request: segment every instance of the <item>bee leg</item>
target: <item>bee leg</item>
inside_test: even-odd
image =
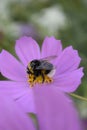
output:
[[[33,83],[34,86],[37,82],[37,76],[34,76]]]
[[[42,80],[43,78],[42,82],[43,84],[45,80],[44,75],[42,72],[41,76],[42,74]]]
[[[36,79],[36,76],[34,76],[33,81],[33,83]]]

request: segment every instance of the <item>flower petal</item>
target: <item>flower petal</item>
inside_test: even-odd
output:
[[[35,106],[33,98],[33,94],[31,88],[29,91],[22,96],[20,97],[22,98],[17,99],[16,102],[23,111],[24,109],[24,112],[29,113],[36,113]]]
[[[42,87],[35,87],[34,90],[35,101],[37,114],[38,119],[39,123],[40,130],[80,130],[80,124],[78,118],[77,113],[72,103],[68,102],[68,101],[65,95],[60,91],[55,91],[55,89],[51,86],[46,86]]]
[[[9,79],[17,81],[26,81],[26,71],[22,64],[15,59],[17,58],[14,58],[11,54],[4,50],[3,50],[0,55],[0,70],[3,76],[4,76]]]
[[[56,40],[53,36],[51,37],[46,37],[42,45],[42,52],[41,52],[43,59],[45,57],[52,56],[56,55],[57,56],[61,53],[62,49],[62,45],[60,40]]]
[[[16,53],[24,65],[27,66],[27,65],[31,60],[40,58],[40,49],[38,45],[35,40],[34,40],[30,37],[24,37],[26,36],[23,37],[16,41],[16,46],[15,47]]]
[[[83,73],[83,68],[82,67],[74,71],[67,73],[59,75],[56,77],[55,77],[54,81],[54,85],[59,88],[59,89],[64,91],[67,92],[72,92],[76,90],[81,83],[81,78],[82,78],[84,74]]]
[[[79,56],[77,51],[72,48],[72,46],[65,48],[64,50],[60,55],[56,61],[57,70],[57,74],[61,74],[67,72],[69,72],[73,70],[77,69],[80,63],[81,59]]]
[[[0,81],[0,92],[2,92],[5,96],[5,94],[9,94],[8,95],[13,97],[13,99],[16,99],[20,97],[26,93],[28,89],[29,88],[25,87],[25,83],[24,82],[20,82],[6,81]]]
[[[6,96],[4,98],[0,93],[0,130],[30,130],[28,129],[33,130],[35,130],[31,120],[28,116],[21,111],[13,101],[12,103],[12,100]]]
[[[35,114],[35,109],[34,105],[33,96],[32,89],[30,89],[28,84],[24,82],[19,82],[5,81],[0,81],[0,92],[4,94],[2,95],[8,95],[8,96],[13,98],[14,101],[18,104],[20,108],[24,110],[26,113],[29,112],[34,112]]]

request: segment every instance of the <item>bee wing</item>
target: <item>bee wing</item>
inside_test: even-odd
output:
[[[40,59],[41,64],[36,68],[38,70],[43,69],[47,70],[54,69],[53,65],[50,63],[49,62],[54,59],[58,57],[55,55],[51,56],[50,56]]]
[[[50,56],[40,59],[40,61],[45,60],[46,61],[50,61],[58,57],[56,56],[58,55],[52,55],[54,56]]]
[[[45,60],[41,60],[41,65],[39,65],[36,69],[38,70],[43,69],[48,70],[53,69],[53,65]]]

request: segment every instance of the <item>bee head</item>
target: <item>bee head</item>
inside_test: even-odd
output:
[[[30,65],[33,70],[37,68],[35,67],[37,67],[40,65],[40,61],[38,60],[34,60],[30,62]]]

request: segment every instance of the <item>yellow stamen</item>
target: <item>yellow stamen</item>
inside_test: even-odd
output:
[[[53,82],[53,79],[46,75],[45,76],[45,83],[48,83]]]
[[[42,76],[43,75],[41,75],[37,77],[36,78],[34,74],[29,74],[28,77],[28,81],[30,85],[30,87],[34,87],[33,86],[38,83],[39,84],[45,83],[49,83],[53,82],[53,79],[48,76],[44,74],[43,77],[44,75],[44,81]]]

